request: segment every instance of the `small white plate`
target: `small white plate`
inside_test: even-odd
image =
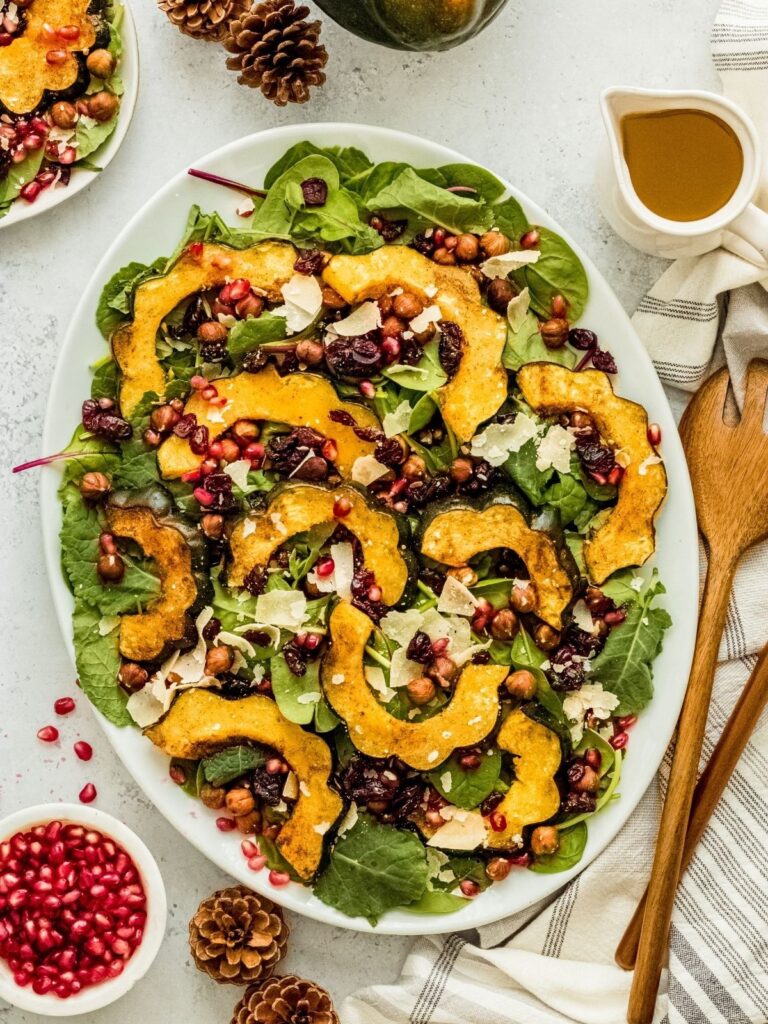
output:
[[[80,169],[74,163],[69,184],[65,187],[46,188],[32,204],[18,198],[13,203],[5,216],[0,219],[0,230],[45,213],[83,190],[102,175],[118,151],[126,135],[134,113],[139,88],[139,55],[138,40],[132,12],[127,0],[120,0],[125,10],[121,29],[123,49],[119,70],[124,87],[117,124],[114,131],[97,153],[93,154],[102,170],[97,172]]]
[[[650,359],[610,287],[578,245],[535,203],[509,184],[531,220],[561,233],[585,263],[592,292],[581,323],[597,332],[620,365],[617,392],[644,405],[663,431],[662,449],[669,478],[669,492],[657,526],[657,551],[654,561],[668,590],[664,602],[675,620],[654,668],[656,695],[634,728],[620,790],[621,798],[590,821],[588,842],[581,863],[570,871],[552,876],[517,870],[456,913],[445,916],[422,916],[396,910],[385,915],[374,930],[384,933],[418,935],[473,928],[509,916],[551,894],[589,865],[624,825],[656,773],[674,729],[686,688],[696,633],[698,585],[697,527],[688,471],[673,416]],[[181,173],[171,180],[131,221],[115,240],[86,286],[64,341],[52,383],[43,437],[43,451],[57,452],[79,422],[82,401],[90,394],[89,365],[106,355],[106,345],[95,325],[94,314],[102,287],[116,270],[133,260],[147,263],[175,249],[192,203],[219,212],[230,224],[242,223],[235,211],[241,201],[235,193]],[[240,850],[239,835],[218,833],[214,824],[215,814],[191,799],[168,778],[168,761],[137,730],[116,728],[100,718],[110,742],[142,789],[169,821],[204,854],[235,878],[295,911],[339,927],[371,932],[371,926],[361,918],[352,919],[318,901],[309,889],[294,883],[278,890],[270,886],[266,873],[251,873]],[[272,129],[235,142],[195,162],[198,168],[259,186],[268,168],[291,146],[305,138],[320,146],[358,146],[374,161],[395,160],[425,167],[468,160],[464,156],[432,142],[393,130],[350,124],[309,124]],[[41,484],[42,519],[47,568],[62,631],[70,650],[73,599],[62,577],[58,535],[62,515],[56,494],[60,472],[46,469]],[[651,849],[638,852],[651,857]]]

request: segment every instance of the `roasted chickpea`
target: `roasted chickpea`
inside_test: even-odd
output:
[[[139,664],[132,662],[124,662],[121,666],[118,673],[118,680],[120,685],[124,691],[130,694],[134,693],[143,688],[147,682],[149,677],[148,671]]]
[[[471,262],[477,258],[480,252],[480,245],[478,239],[475,235],[468,233],[464,233],[457,236],[456,245],[454,251],[457,259],[461,262]]]
[[[504,682],[505,688],[510,695],[516,699],[525,701],[533,699],[537,691],[537,683],[533,674],[529,670],[522,669],[510,673],[506,678]]]
[[[81,495],[85,501],[96,502],[100,500],[108,494],[110,489],[110,480],[105,474],[98,472],[89,472],[84,474],[80,481],[79,487]]]
[[[515,612],[509,608],[505,608],[498,611],[493,617],[490,624],[490,632],[493,638],[500,641],[507,641],[513,639],[517,633],[519,628],[519,623]]]
[[[449,471],[452,480],[457,483],[463,483],[470,479],[473,474],[473,464],[469,458],[457,457],[452,463]]]
[[[530,613],[535,609],[537,601],[535,589],[529,581],[523,586],[513,586],[509,599],[510,607],[515,611],[521,614],[526,614]]]
[[[494,882],[503,881],[510,873],[512,865],[507,858],[499,857],[495,857],[490,860],[486,866],[486,874],[489,879]]]
[[[348,304],[344,298],[333,288],[327,285],[322,288],[322,299],[323,303],[328,309],[335,310],[340,310],[345,308]]]
[[[569,324],[567,320],[558,318],[552,318],[541,324],[540,331],[542,340],[547,348],[554,350],[563,347],[568,340]]]
[[[560,633],[545,623],[540,623],[534,630],[534,641],[541,649],[546,651],[553,650],[560,642]]]
[[[504,278],[494,278],[489,284],[486,293],[488,304],[493,310],[501,315],[506,316],[508,306],[510,301],[515,297],[516,291],[512,284]]]
[[[203,323],[198,327],[196,332],[198,340],[206,344],[214,344],[226,340],[228,333],[228,329],[223,324],[216,320],[211,320]]]
[[[480,239],[480,248],[484,256],[487,258],[505,254],[510,251],[511,246],[510,241],[503,233],[497,230],[492,230],[483,234]]]
[[[78,115],[77,109],[72,103],[61,101],[53,104],[50,111],[51,117],[53,122],[56,127],[64,129],[70,129],[74,127],[77,121]]]
[[[423,312],[424,305],[420,298],[412,293],[405,291],[393,298],[392,310],[395,315],[405,320],[410,320],[419,315]]]
[[[410,481],[420,480],[424,478],[426,474],[426,464],[424,459],[417,455],[410,455],[402,465],[401,470],[403,477]]]
[[[225,805],[227,793],[223,787],[215,787],[208,783],[203,783],[200,789],[200,798],[204,805],[211,809],[222,809]]]

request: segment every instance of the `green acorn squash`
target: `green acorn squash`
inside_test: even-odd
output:
[[[381,428],[374,414],[361,404],[342,401],[328,380],[318,375],[307,373],[290,374],[282,378],[271,364],[256,373],[245,373],[212,381],[220,397],[228,399],[225,406],[212,405],[197,392],[193,393],[185,407],[185,414],[194,413],[198,424],[207,426],[211,441],[222,434],[239,419],[270,420],[293,426],[307,426],[336,441],[337,448],[336,467],[341,476],[349,478],[355,459],[375,453],[375,443],[358,438],[352,426],[334,422],[330,417],[331,412],[344,411],[352,416],[359,427]],[[205,457],[192,451],[187,440],[172,435],[158,449],[158,465],[164,478],[175,479],[197,468]]]
[[[236,250],[217,243],[205,243],[199,251],[188,246],[165,275],[148,279],[136,289],[133,299],[132,319],[119,327],[111,338],[114,355],[121,369],[120,403],[123,414],[128,417],[147,391],[162,395],[165,388],[165,375],[156,353],[156,336],[163,319],[183,300],[203,290],[222,286],[231,279],[242,278],[249,280],[252,287],[261,290],[270,302],[282,301],[281,288],[293,275],[296,251],[290,244],[279,242],[265,242],[248,249]]]
[[[560,793],[554,777],[560,767],[562,756],[560,740],[552,730],[530,718],[519,707],[507,717],[499,730],[497,742],[500,749],[514,756],[514,778],[503,800],[495,809],[496,820],[505,819],[505,827],[500,831],[489,830],[485,845],[494,849],[514,848],[518,845],[524,828],[546,821],[556,813],[560,805]]]
[[[644,407],[614,394],[609,377],[601,371],[591,370],[576,372],[554,363],[529,363],[518,370],[517,381],[526,402],[537,412],[544,415],[553,415],[577,410],[587,412],[594,420],[602,439],[617,451],[622,450],[628,462],[618,486],[618,500],[608,517],[587,539],[584,546],[584,557],[590,580],[598,585],[619,569],[642,565],[655,551],[654,519],[666,495],[667,479],[663,464],[648,438],[648,418]]]
[[[377,699],[366,682],[363,663],[364,650],[373,627],[372,619],[348,603],[340,602],[332,612],[329,625],[331,645],[323,660],[321,671],[322,688],[329,704],[346,725],[353,745],[364,754],[377,758],[396,756],[414,769],[429,772],[451,755],[456,748],[470,746],[484,739],[495,726],[500,711],[499,688],[507,673],[507,666],[466,664],[459,678],[449,705],[428,719],[420,722],[405,721],[394,718]]]
[[[290,766],[298,778],[300,793],[291,816],[281,829],[276,842],[283,856],[302,879],[310,879],[318,869],[323,851],[323,837],[335,823],[342,810],[342,799],[328,785],[333,763],[329,747],[319,736],[309,733],[283,716],[273,700],[265,696],[255,695],[231,701],[204,688],[182,692],[175,700],[167,714],[144,732],[157,747],[170,757],[193,760],[204,758],[225,747],[250,742],[273,747]]]
[[[427,51],[448,49],[475,36],[499,13],[506,0],[353,0],[318,0],[318,6],[345,28],[366,40],[401,50]]]
[[[562,628],[562,615],[573,598],[572,576],[563,565],[567,562],[566,548],[561,551],[553,537],[545,532],[530,528],[522,511],[509,500],[496,500],[481,511],[467,506],[462,500],[449,502],[431,516],[422,534],[421,553],[440,563],[453,567],[464,565],[475,555],[500,547],[511,548],[524,561],[535,589],[537,602],[534,613],[545,622],[557,629]]]
[[[266,567],[276,550],[293,536],[335,519],[359,539],[366,567],[373,572],[385,603],[393,606],[401,599],[409,577],[409,568],[399,544],[399,529],[393,515],[356,487],[346,485],[330,488],[321,485],[295,482],[282,485],[269,492],[265,509],[242,518],[235,526],[229,539],[232,559],[228,572],[229,585],[242,586],[247,575],[255,566]],[[349,512],[341,518],[334,517],[334,507],[339,500],[348,502]]]
[[[397,287],[404,287],[418,294],[427,305],[438,305],[443,319],[456,323],[464,334],[464,347],[458,368],[449,381],[436,391],[444,420],[460,441],[468,441],[474,434],[478,425],[496,413],[507,397],[507,374],[501,362],[507,331],[506,320],[481,302],[478,285],[466,271],[456,267],[441,267],[414,250],[403,246],[386,246],[362,256],[337,255],[333,257],[323,272],[323,279],[350,304],[377,298]]]

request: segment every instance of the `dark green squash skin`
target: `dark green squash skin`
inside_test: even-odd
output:
[[[396,11],[386,10],[387,0],[317,0],[318,6],[344,28],[366,40],[395,49],[407,51],[436,51],[450,49],[474,37],[488,25],[499,13],[508,0],[476,0],[483,6],[483,12],[465,30],[454,33],[442,32],[430,22],[429,15],[425,12],[416,33],[399,19]],[[388,0],[389,6],[396,8],[397,4],[410,8],[411,16],[415,13],[417,18],[421,0]]]

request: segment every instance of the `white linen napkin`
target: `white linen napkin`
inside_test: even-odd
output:
[[[347,998],[341,1010],[343,1024],[623,1024],[632,976],[614,965],[614,950],[646,883],[651,862],[661,798],[669,767],[669,753],[659,775],[659,786],[652,786],[623,831],[597,860],[552,900],[480,930],[477,946],[457,935],[416,941],[396,984],[372,986]],[[656,1005],[655,1024],[767,1024],[768,1008],[768,716],[762,716],[680,888],[672,920],[669,964]],[[721,251],[674,263],[640,303],[633,320],[665,384],[687,391],[695,391],[715,366],[727,361],[740,403],[746,366],[756,356],[768,357],[768,267]],[[745,556],[737,574],[721,648],[703,755],[707,759],[768,635],[768,543]],[[768,0],[723,0],[712,33],[713,56],[727,94],[749,111],[768,151]],[[768,176],[758,201],[768,210]]]

